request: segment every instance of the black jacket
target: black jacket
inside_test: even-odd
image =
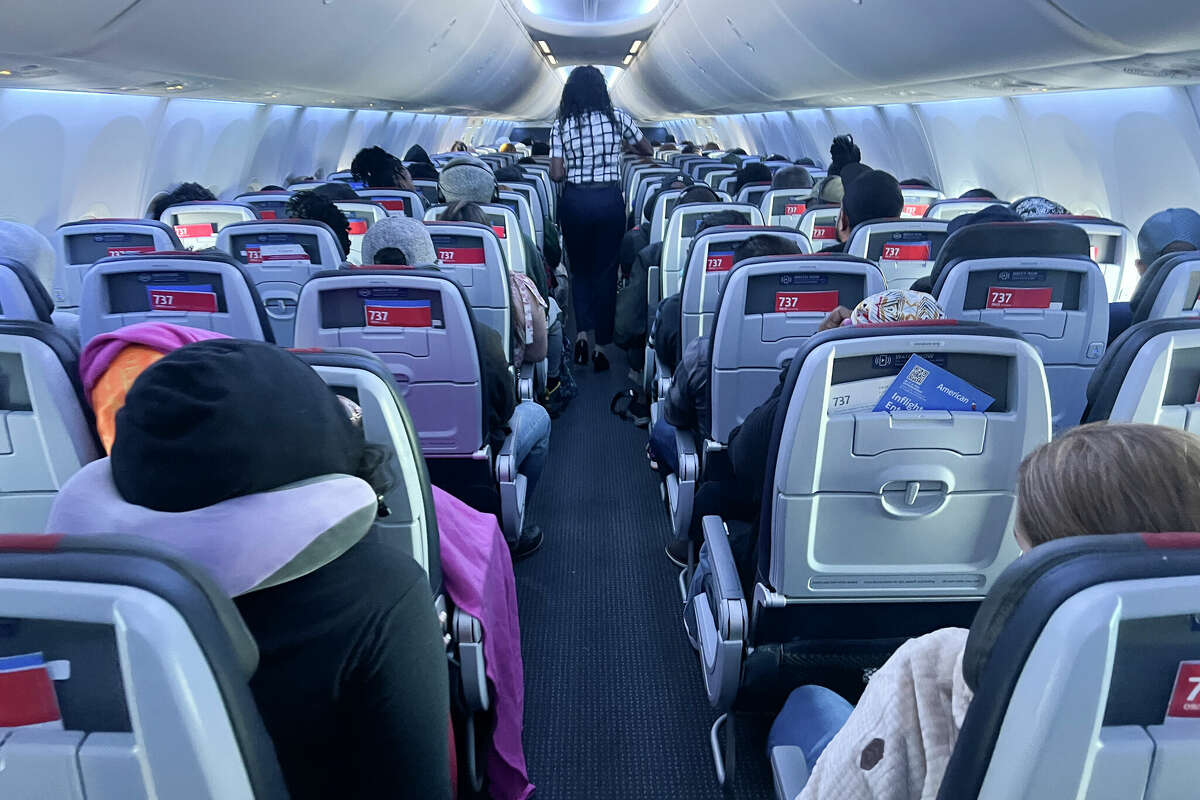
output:
[[[236,605],[258,644],[261,659],[250,685],[279,758],[292,800],[396,798],[449,800],[449,707],[447,662],[427,576],[411,557],[373,531],[340,557],[304,577],[235,598]]]
[[[516,401],[513,377],[509,371],[509,359],[505,356],[502,340],[498,332],[482,324],[476,324],[475,337],[481,363],[486,394],[484,400],[488,413],[488,440],[495,455],[503,444],[510,430],[509,421],[515,409]]]

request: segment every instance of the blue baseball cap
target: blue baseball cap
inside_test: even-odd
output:
[[[1185,242],[1200,250],[1200,214],[1189,208],[1170,208],[1152,215],[1143,225],[1136,237],[1141,260],[1148,265],[1161,256],[1167,247],[1176,242]]]

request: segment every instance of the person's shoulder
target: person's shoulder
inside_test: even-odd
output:
[[[355,545],[322,569],[335,571],[352,577],[355,585],[372,587],[370,593],[379,604],[391,605],[428,580],[424,570],[413,558],[398,547],[387,542],[377,530],[372,530]]]

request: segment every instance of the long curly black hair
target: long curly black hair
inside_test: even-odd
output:
[[[563,122],[574,120],[578,122],[591,112],[598,112],[608,117],[615,127],[619,129],[614,110],[603,74],[595,66],[579,66],[572,70],[563,89],[557,118]]]

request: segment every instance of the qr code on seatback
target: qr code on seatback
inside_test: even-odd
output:
[[[922,386],[931,373],[926,369],[919,366],[914,366],[907,380],[916,386]]]

